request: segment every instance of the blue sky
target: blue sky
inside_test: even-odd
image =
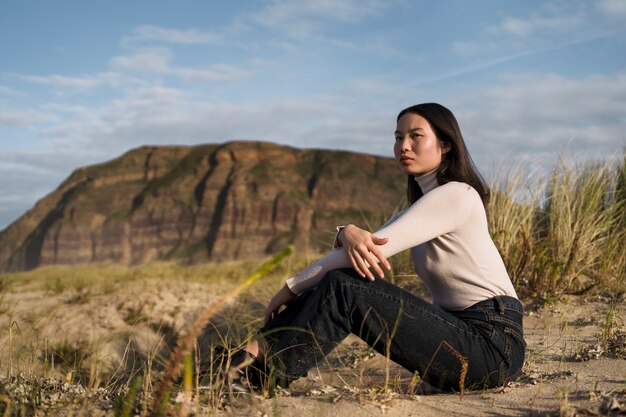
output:
[[[195,144],[239,139],[264,140],[299,147],[346,149],[391,157],[396,114],[406,106],[432,100],[448,106],[458,117],[472,156],[487,176],[496,166],[508,166],[521,162],[544,170],[563,152],[588,158],[609,158],[622,153],[626,135],[626,0],[575,1],[453,0],[440,1],[364,0],[147,1],[143,0],[108,2],[4,0],[0,7],[0,229],[10,224],[78,167],[108,160],[142,144]]]

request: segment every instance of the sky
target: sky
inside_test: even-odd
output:
[[[542,172],[564,155],[603,159],[620,157],[626,145],[626,0],[578,1],[456,0],[428,1],[390,0],[334,0],[166,1],[0,0],[0,229],[6,227],[54,189],[78,167],[106,161],[141,145],[189,145],[237,140],[262,140],[303,148],[341,149],[392,157],[396,115],[405,107],[422,102],[438,102],[451,109],[458,119],[472,157],[483,174],[488,177],[501,168],[524,164]]]

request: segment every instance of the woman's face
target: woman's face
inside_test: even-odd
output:
[[[409,175],[420,175],[431,171],[438,167],[441,163],[443,154],[449,150],[449,144],[444,148],[441,147],[436,136],[427,120],[421,116],[413,113],[405,113],[398,121],[395,136],[394,154],[396,159],[401,165],[404,172]]]

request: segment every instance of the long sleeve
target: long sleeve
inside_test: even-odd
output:
[[[437,188],[426,194],[414,204],[373,234],[379,237],[389,239],[388,243],[380,247],[381,251],[386,258],[430,240],[436,237],[454,230],[466,221],[473,203],[473,199],[480,198],[474,189],[467,184],[456,182],[452,182]],[[286,282],[291,291],[297,294],[301,293],[306,289],[318,285],[328,271],[334,269],[351,267],[344,249],[340,248],[318,260]]]
[[[340,243],[338,238],[341,231],[346,227],[345,225],[341,225],[336,227],[336,232],[334,237],[332,246],[332,250],[337,250],[341,248],[341,243]],[[385,227],[395,221],[398,217],[402,215],[406,209],[404,209],[392,215],[392,217],[387,220],[382,227]]]

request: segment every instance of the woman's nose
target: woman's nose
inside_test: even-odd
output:
[[[401,142],[401,150],[406,151],[410,150],[410,141],[408,137],[404,137]]]

